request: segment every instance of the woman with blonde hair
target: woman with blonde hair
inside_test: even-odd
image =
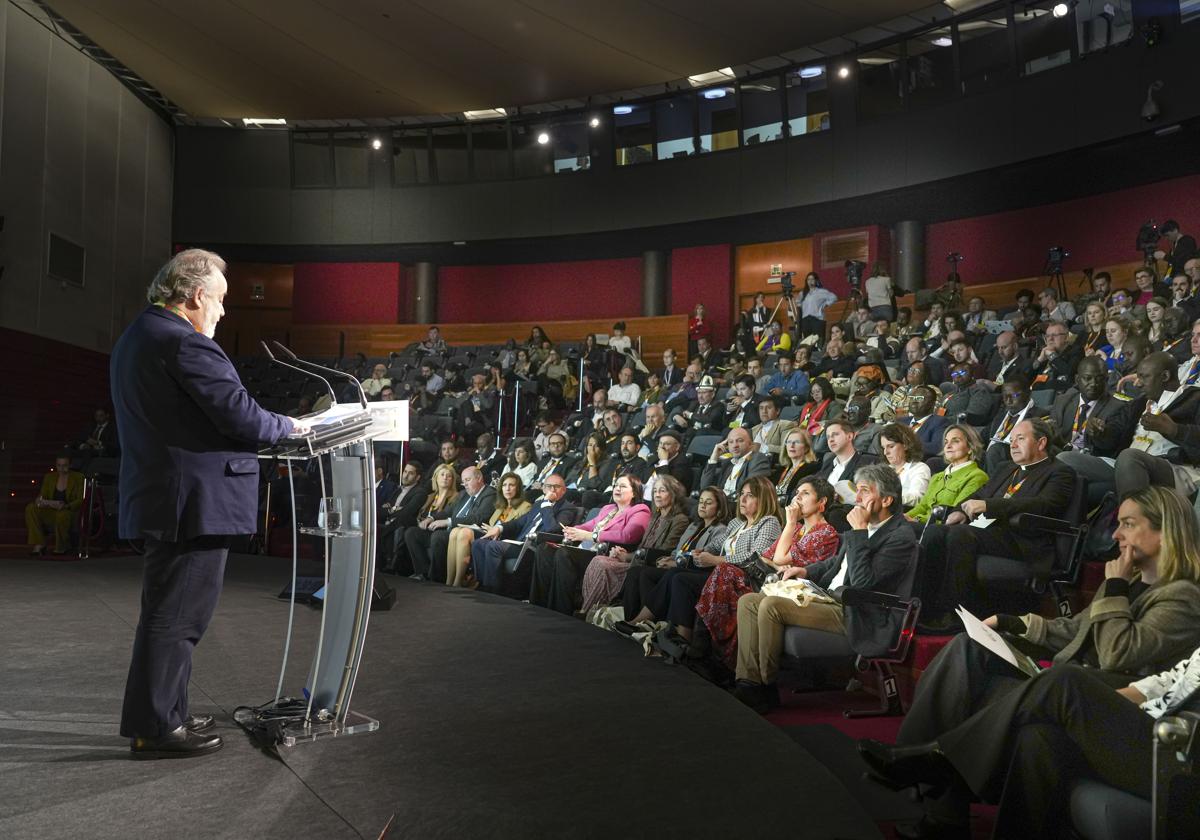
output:
[[[921,500],[904,515],[911,522],[926,523],[934,506],[956,507],[987,483],[988,476],[976,461],[983,457],[984,448],[981,438],[972,426],[964,424],[953,424],[944,431],[942,456],[947,466],[931,477]]]
[[[467,569],[471,558],[471,547],[476,535],[476,530],[470,526],[457,526],[449,534],[446,570],[446,585],[461,587],[470,585]],[[524,515],[531,509],[531,503],[524,498],[524,485],[520,477],[511,471],[500,478],[500,491],[496,496],[495,507],[487,525],[503,524]]]
[[[923,783],[931,772],[944,771],[941,797],[925,800],[930,808],[922,827],[948,831],[966,827],[971,800],[1008,786],[995,784],[1010,766],[1007,731],[1026,722],[1024,702],[1047,684],[1083,670],[1111,689],[1127,691],[1131,681],[1169,670],[1200,646],[1200,532],[1191,505],[1173,489],[1152,486],[1128,495],[1119,508],[1115,537],[1120,553],[1105,565],[1105,580],[1088,608],[1076,616],[1048,619],[1038,614],[993,616],[984,623],[1005,634],[1034,661],[1052,659],[1052,668],[1029,679],[962,633],[939,653],[922,676],[914,702],[902,724],[895,747],[872,741],[860,742],[860,752],[877,773],[899,783]],[[1090,722],[1089,707],[1076,705],[1073,713]],[[1061,802],[1052,808],[1056,817],[1066,816]],[[999,836],[1021,836],[1004,831]],[[1062,836],[1053,830],[1046,836]]]
[[[812,436],[803,428],[796,426],[787,432],[780,458],[781,466],[776,482],[776,493],[781,507],[789,502],[802,479],[819,471],[821,464],[813,450]]]
[[[454,506],[459,496],[458,474],[451,464],[441,463],[432,472],[430,481],[432,491],[417,516],[417,523],[415,527],[427,530],[432,522],[438,519],[448,518],[454,513]],[[414,579],[425,580],[424,575],[415,573],[409,576]]]

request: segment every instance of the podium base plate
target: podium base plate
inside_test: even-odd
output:
[[[300,719],[284,722],[279,731],[279,744],[290,747],[324,738],[368,733],[379,730],[380,721],[352,711],[347,714],[345,722],[332,721],[307,721]]]

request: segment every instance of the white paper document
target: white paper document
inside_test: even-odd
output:
[[[983,515],[981,515],[970,521],[969,526],[982,529],[986,528],[996,521],[994,518],[989,518]]]
[[[1030,657],[1016,649],[997,632],[960,605],[955,611],[962,622],[969,637],[976,642],[1029,676],[1036,676],[1041,670]]]

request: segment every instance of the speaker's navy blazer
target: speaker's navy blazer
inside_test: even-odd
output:
[[[254,534],[257,525],[259,467],[255,454],[258,445],[276,443],[292,431],[291,419],[262,409],[246,390],[225,351],[181,317],[153,305],[141,313],[118,340],[110,361],[111,389],[122,447],[119,486],[119,534],[126,539],[149,538],[172,542],[208,535]]]

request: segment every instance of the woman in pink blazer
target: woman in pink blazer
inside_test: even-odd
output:
[[[641,542],[651,517],[651,510],[642,502],[643,484],[636,476],[622,475],[613,487],[613,503],[602,507],[596,517],[579,526],[563,528],[565,548],[547,544],[540,547],[536,557],[531,583],[530,603],[552,609],[569,615],[575,612],[581,597],[581,580],[587,565],[595,555],[594,551],[569,547],[572,543],[593,549],[595,544],[635,546]]]

